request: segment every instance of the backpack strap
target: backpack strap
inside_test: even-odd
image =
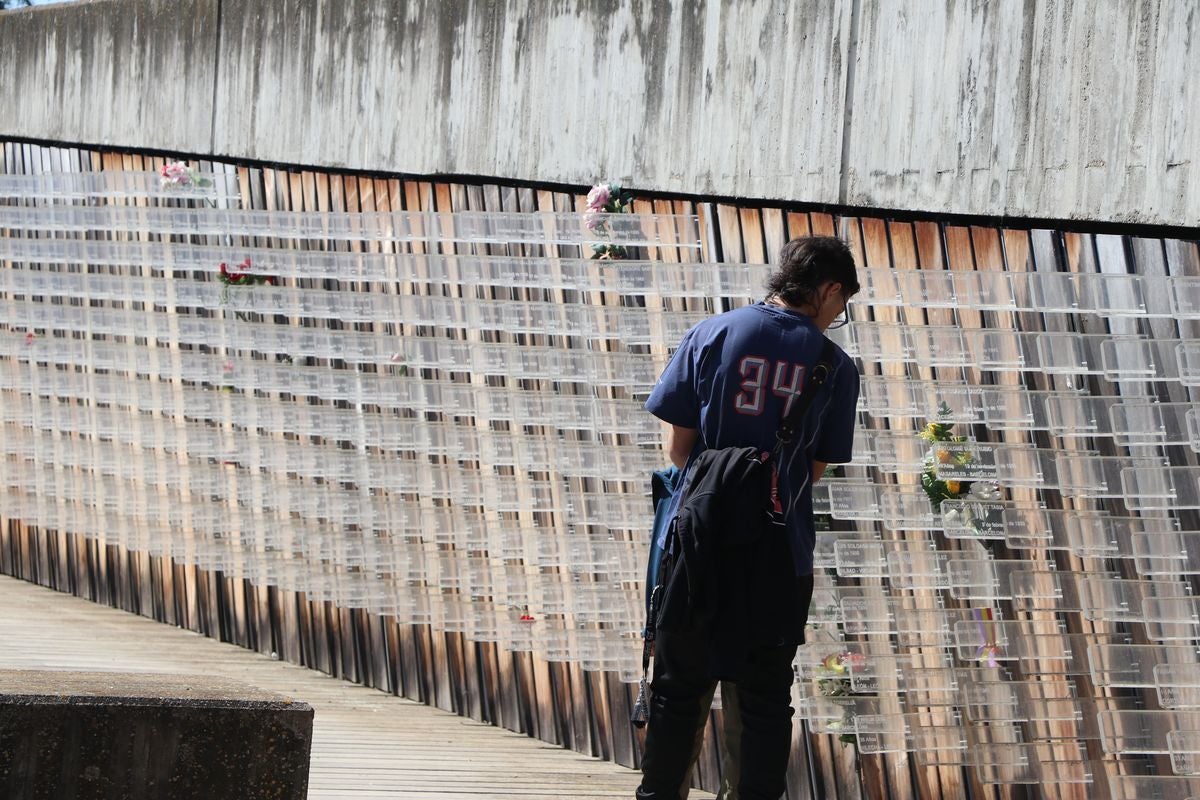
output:
[[[783,446],[791,442],[802,422],[816,395],[832,373],[835,350],[834,345],[828,338],[824,338],[824,346],[818,361],[809,375],[804,388],[787,415],[782,419],[776,434],[777,442],[775,449],[777,453]]]

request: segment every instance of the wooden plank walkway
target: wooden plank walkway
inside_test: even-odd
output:
[[[459,800],[494,798],[550,799],[632,797],[639,775],[625,768],[283,662],[229,644],[5,576],[0,576],[0,668],[78,669],[209,674],[233,679],[309,702],[316,710],[309,799],[450,797]],[[692,797],[712,797],[695,791]]]

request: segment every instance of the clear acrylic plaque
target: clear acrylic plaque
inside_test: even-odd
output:
[[[1166,734],[1174,730],[1200,730],[1200,711],[1150,710],[1102,710],[1098,712],[1101,735],[1101,746],[1106,754],[1124,754],[1165,755],[1171,753]]]
[[[1159,685],[1154,669],[1161,664],[1195,665],[1200,662],[1200,648],[1179,644],[1147,644],[1139,645],[1127,643],[1094,643],[1087,648],[1087,656],[1091,676],[1097,686],[1154,690]]]

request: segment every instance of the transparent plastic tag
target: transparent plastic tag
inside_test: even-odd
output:
[[[1200,730],[1173,730],[1167,732],[1166,737],[1168,750],[1170,755],[1172,768],[1177,775],[1186,776],[1195,776],[1200,775]],[[1193,790],[1189,787],[1189,793]]]
[[[1200,609],[1200,597],[1184,596],[1165,597],[1159,596],[1143,596],[1138,613],[1144,621],[1147,637],[1154,641],[1189,641],[1200,637],[1200,618],[1197,614]]]
[[[1188,426],[1187,415],[1194,412],[1194,405],[1190,403],[1122,402],[1112,406],[1109,411],[1113,432],[1117,445],[1132,446],[1146,444],[1177,445],[1190,445],[1191,437]]]
[[[1004,502],[948,499],[941,502],[941,523],[946,536],[954,538],[1005,539],[1011,529],[1005,514],[1011,506]],[[1011,528],[1023,534],[1028,530],[1014,518]]]
[[[973,722],[987,722],[997,720],[1011,722],[1077,722],[1083,717],[1083,707],[1080,700],[1074,696],[1073,684],[1068,681],[1056,681],[1045,678],[1027,681],[993,680],[977,678],[963,684],[964,716]],[[1091,698],[1086,700],[1091,706]]]
[[[915,361],[919,364],[934,367],[963,367],[972,364],[974,360],[968,351],[961,328],[945,328],[930,326],[914,326],[907,329],[908,339],[911,344]]]
[[[854,483],[839,481],[831,481],[828,488],[829,506],[829,514],[836,519],[854,520],[867,519],[877,519],[880,513],[879,504],[880,487],[874,484]]]
[[[945,611],[938,609],[896,609],[893,624],[899,647],[936,647],[948,652],[951,645],[950,632],[950,617]]]
[[[972,743],[968,749],[968,758],[979,779],[987,784],[1053,785],[1058,784],[1089,784],[1093,783],[1092,763],[1083,747],[1075,742],[1057,740],[1053,742],[992,742]]]
[[[1065,495],[1094,498],[1114,498],[1124,496],[1121,480],[1121,471],[1125,469],[1153,469],[1168,465],[1162,458],[1134,458],[1123,456],[1100,456],[1088,453],[1063,452],[1058,455],[1057,462],[1060,487]]]
[[[996,562],[988,559],[951,558],[946,564],[947,583],[951,596],[957,599],[993,602],[1002,599],[1008,599],[1007,587],[1002,588]]]
[[[995,448],[986,444],[969,442],[959,443],[939,443],[934,444],[931,449],[937,474],[940,479],[967,480],[995,480],[999,475],[996,462]]]
[[[1009,575],[1009,586],[1013,604],[1015,608],[1078,612],[1082,610],[1084,606],[1078,584],[1081,577],[1079,573],[1032,568],[1013,570]]]
[[[1101,735],[1101,745],[1105,753],[1126,755],[1135,754],[1151,755],[1156,754],[1166,755],[1171,753],[1166,734],[1174,730],[1200,730],[1200,711],[1164,710],[1105,710],[1098,711]]]
[[[979,393],[983,414],[983,421],[990,430],[1000,431],[1009,430],[1049,430],[1051,426],[1045,404],[1050,398],[1056,396],[1056,392],[1030,391],[1015,387],[982,387]]]
[[[923,491],[894,488],[883,488],[880,493],[880,504],[882,520],[886,526],[895,530],[905,530],[928,531],[938,524],[938,516],[933,510],[928,498]]]
[[[1050,621],[985,619],[965,620],[954,623],[953,632],[959,659],[991,665],[1007,661],[1068,660],[1072,659],[1072,647],[1068,637],[1057,622]],[[1045,666],[1030,664],[1030,668]]]
[[[855,727],[858,748],[862,753],[925,752],[949,751],[959,753],[966,751],[966,738],[961,725],[953,724],[937,726],[930,725],[926,715],[912,714],[892,714],[888,715],[860,715],[855,718]]]
[[[1171,530],[1165,523],[1162,530],[1142,530],[1132,533],[1129,544],[1137,572],[1144,577],[1190,575],[1200,571],[1200,531],[1183,531]]]
[[[910,551],[894,551],[887,554],[888,572],[894,586],[906,589],[935,589],[946,588],[951,584],[946,566],[956,553],[929,549]]]
[[[838,540],[834,545],[835,567],[840,577],[885,577],[887,562],[882,542],[873,541]]]
[[[873,444],[872,456],[866,463],[889,471],[915,473],[919,472],[923,467],[923,460],[927,449],[925,445],[915,434],[879,431],[870,436]]]
[[[1111,800],[1144,800],[1149,797],[1158,800],[1191,800],[1200,794],[1200,780],[1190,776],[1178,775],[1114,775],[1109,780]]]
[[[1176,621],[1187,621],[1189,617],[1172,617],[1171,614],[1181,613],[1188,608],[1188,586],[1180,581],[1139,581],[1096,575],[1084,575],[1078,582],[1085,618],[1135,622],[1146,622],[1150,619],[1163,622]],[[1150,618],[1146,617],[1147,603],[1152,614]]]
[[[1187,666],[1200,663],[1200,648],[1182,644],[1149,644],[1139,645],[1120,643],[1094,643],[1088,647],[1087,654],[1090,673],[1097,686],[1124,688],[1136,688],[1153,690],[1159,683],[1153,669],[1161,664],[1179,664]]]
[[[1200,278],[1176,276],[1174,279],[1172,299],[1172,315],[1184,319],[1200,319]]]
[[[878,595],[877,597],[845,597],[840,600],[840,613],[843,627],[847,634],[861,634],[891,631],[892,617],[887,599]]]
[[[1156,686],[1156,691],[1161,707],[1169,709],[1200,709],[1200,665],[1183,663],[1163,663],[1153,666],[1153,675]]]
[[[909,335],[907,326],[894,323],[881,323],[857,321],[847,327],[850,341],[858,357],[865,360],[894,363],[910,362],[915,360],[914,350]]]
[[[1200,477],[1192,467],[1159,467],[1155,468],[1126,468],[1121,471],[1121,482],[1126,504],[1130,509],[1140,511],[1194,509],[1200,508]]]
[[[1133,378],[1144,381],[1157,382],[1179,381],[1180,374],[1176,353],[1179,342],[1174,340],[1144,340],[1115,338],[1101,343],[1101,362],[1105,377],[1112,381],[1121,381]]]
[[[1178,366],[1181,383],[1186,386],[1200,386],[1200,341],[1181,341],[1176,347],[1176,359]],[[1200,318],[1199,312],[1197,318]]]

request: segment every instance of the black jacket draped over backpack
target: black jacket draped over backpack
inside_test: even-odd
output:
[[[712,678],[735,680],[751,648],[803,643],[802,615],[796,613],[799,600],[793,557],[782,515],[771,515],[772,467],[769,454],[752,447],[730,447],[703,451],[692,463],[668,539],[669,554],[664,569],[664,594],[657,613],[657,629],[661,632],[699,636],[707,640]]]

